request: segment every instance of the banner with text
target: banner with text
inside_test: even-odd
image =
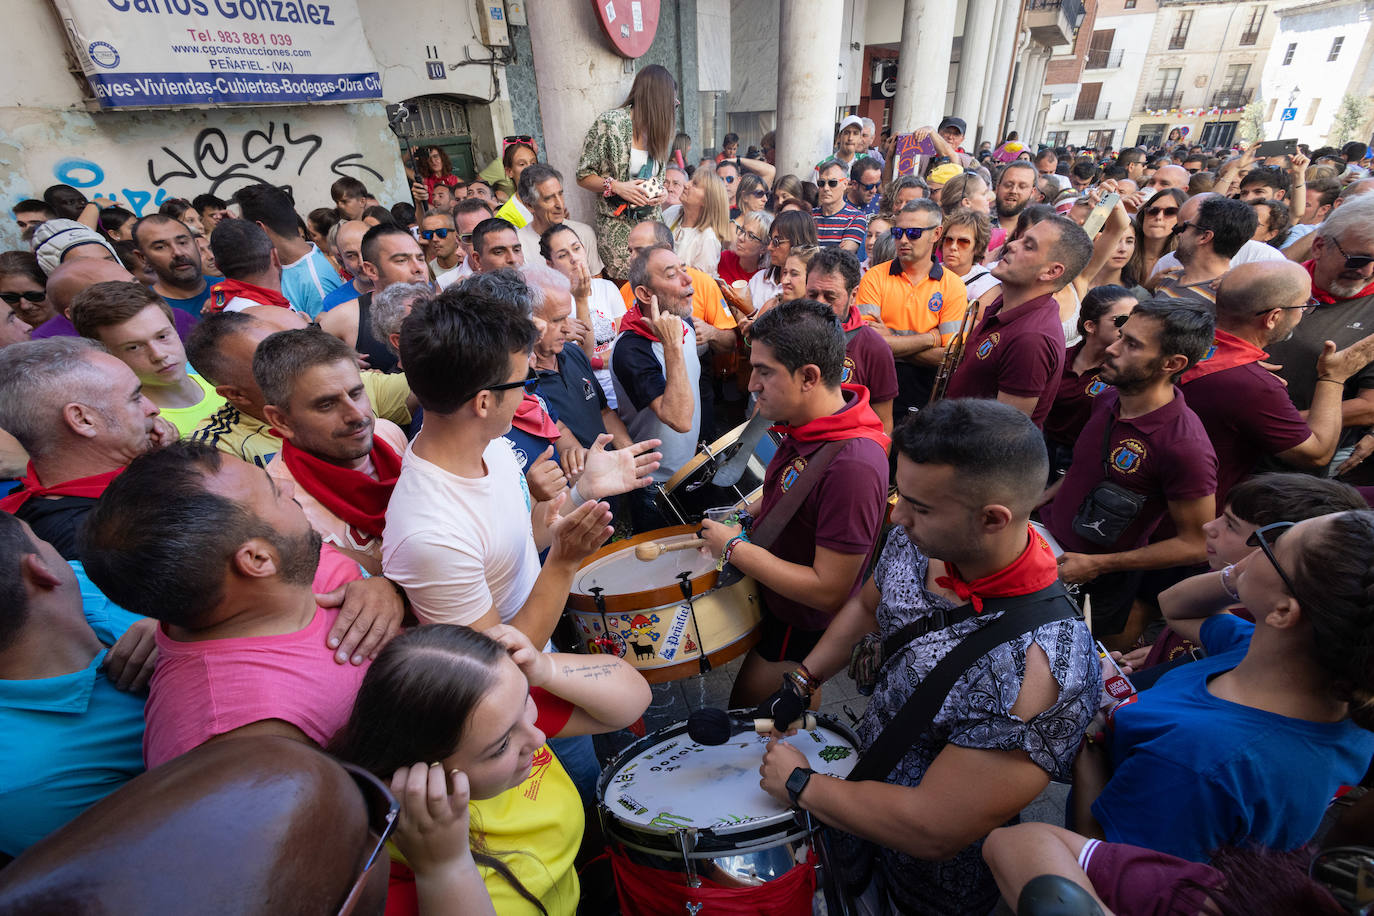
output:
[[[305,0],[53,0],[76,55],[100,105],[105,108],[193,107],[323,102],[334,103],[382,97],[381,79],[361,26],[356,0],[312,2]]]

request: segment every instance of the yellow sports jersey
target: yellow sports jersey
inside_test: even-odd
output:
[[[203,422],[226,404],[225,400],[215,392],[214,387],[194,372],[188,372],[188,376],[195,381],[202,390],[203,396],[199,403],[186,408],[162,408],[159,414],[176,427],[181,438],[188,438]]]

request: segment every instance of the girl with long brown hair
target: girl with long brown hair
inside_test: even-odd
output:
[[[651,64],[639,71],[623,104],[598,116],[585,137],[577,173],[578,186],[600,195],[597,207],[597,240],[599,253],[609,276],[620,283],[629,274],[628,234],[635,224],[646,219],[661,219],[660,205],[662,198],[661,183],[647,184],[650,179],[662,178],[676,132],[677,83],[665,68]]]

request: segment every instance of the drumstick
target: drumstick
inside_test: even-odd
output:
[[[802,730],[814,731],[818,723],[815,715],[810,712],[805,712],[802,717],[779,731]],[[755,718],[752,723],[757,734],[769,734],[775,730],[775,720],[766,718]]]
[[[700,547],[705,543],[701,538],[694,538],[685,541],[666,544],[659,542],[646,542],[635,546],[635,557],[642,561],[650,561],[655,559],[663,553],[680,550],[695,549]]]

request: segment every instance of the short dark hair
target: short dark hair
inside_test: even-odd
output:
[[[264,402],[285,410],[289,407],[296,379],[306,371],[320,365],[332,365],[339,362],[355,362],[354,350],[339,339],[313,325],[306,328],[279,331],[263,339],[256,348],[252,362],[253,375],[263,395]]]
[[[808,278],[811,273],[829,274],[834,273],[840,275],[847,291],[853,293],[862,278],[859,262],[855,255],[838,247],[838,246],[822,248],[812,257],[808,267]]]
[[[424,409],[439,414],[452,414],[481,391],[507,380],[512,352],[530,352],[538,335],[527,309],[508,299],[489,294],[487,284],[471,282],[480,278],[472,277],[443,291],[431,301],[417,305],[402,324],[399,341],[400,356],[409,385]],[[505,269],[493,273],[511,275],[520,282],[518,273]],[[503,391],[497,397],[512,393]]]
[[[203,214],[204,211],[211,208],[223,210],[227,207],[227,203],[223,200],[212,194],[208,193],[203,193],[195,197],[192,201],[193,208],[199,213]]]
[[[331,199],[337,203],[346,198],[353,198],[360,199],[370,196],[366,187],[359,179],[349,176],[344,176],[333,182],[330,188]]]
[[[141,244],[139,240],[140,230],[146,225],[155,225],[169,223],[175,223],[179,225],[190,235],[190,227],[180,220],[179,215],[175,216],[165,213],[160,212],[137,218],[130,232],[130,239],[141,252]]]
[[[99,229],[106,237],[111,232],[120,229],[132,220],[139,219],[132,211],[120,206],[112,206],[101,209],[99,216]]]
[[[159,215],[167,216],[179,220],[187,212],[193,209],[191,202],[183,198],[169,198],[162,203],[157,211]]]
[[[295,209],[294,201],[287,191],[271,185],[261,183],[246,186],[235,192],[234,200],[239,203],[243,219],[252,222],[259,222],[267,229],[281,236],[289,238],[297,234],[301,221]]]
[[[250,220],[225,218],[219,222],[211,235],[210,247],[219,269],[227,279],[232,279],[257,275],[269,269],[274,248],[270,239],[262,228]]]
[[[0,652],[8,648],[26,624],[28,613],[27,598],[21,568],[24,556],[38,553],[38,548],[23,529],[23,524],[16,516],[0,511]]]
[[[563,178],[561,172],[546,163],[535,162],[528,166],[522,171],[517,184],[517,195],[522,202],[528,206],[533,206],[537,192],[537,186],[551,179],[556,179],[562,184]]]
[[[486,250],[486,238],[490,235],[507,230],[515,232],[515,227],[506,220],[493,217],[477,224],[473,229],[470,243],[475,251],[479,256]]]
[[[1117,161],[1123,165],[1135,163],[1143,163],[1146,158],[1145,152],[1139,148],[1132,147],[1132,148],[1123,149],[1117,157]]]
[[[1161,355],[1165,357],[1177,354],[1185,356],[1188,364],[1173,377],[1175,382],[1186,369],[1196,365],[1205,355],[1215,339],[1215,320],[1212,309],[1183,300],[1167,298],[1152,298],[1139,303],[1133,308],[1132,318],[1148,318],[1160,323],[1159,344]]]
[[[1229,491],[1225,505],[1238,519],[1261,527],[1280,521],[1298,521],[1342,511],[1368,509],[1368,503],[1355,487],[1337,480],[1290,472],[1260,474],[1238,483]]]
[[[918,464],[948,465],[954,469],[959,489],[984,505],[1004,504],[1019,517],[1027,517],[1040,500],[1050,467],[1044,437],[1027,415],[1008,404],[982,399],[943,399],[911,415],[894,430],[894,443],[897,453]]]
[[[851,179],[858,180],[866,171],[877,170],[881,171],[882,166],[877,160],[867,156],[861,156],[851,164],[849,172]]]
[[[16,215],[27,213],[42,213],[47,214],[48,218],[53,218],[55,215],[49,204],[42,200],[32,199],[25,199],[16,204],[12,209],[12,213]]]
[[[1369,145],[1361,141],[1351,141],[1344,144],[1341,148],[1341,155],[1348,160],[1355,161],[1359,161],[1369,156]]]
[[[394,236],[398,235],[414,239],[409,231],[392,223],[381,223],[368,229],[361,240],[360,249],[361,259],[375,267],[381,267],[377,260],[382,239],[388,236]]]
[[[1288,194],[1291,190],[1291,182],[1286,171],[1280,168],[1257,166],[1249,171],[1242,179],[1239,186],[1241,190],[1253,187],[1263,187]],[[1271,197],[1274,195],[1265,195]]]
[[[223,597],[224,580],[230,557],[242,543],[257,536],[276,542],[279,536],[271,528],[242,506],[209,490],[207,478],[221,468],[225,456],[210,445],[182,440],[136,458],[106,489],[87,517],[78,539],[78,551],[90,579],[108,598],[127,610],[177,626],[195,628]]]
[[[1099,173],[1099,169],[1097,165],[1093,160],[1085,158],[1080,158],[1073,163],[1070,169],[1070,175],[1082,181],[1092,182],[1097,180]]]
[[[1213,233],[1212,248],[1217,255],[1227,258],[1235,256],[1244,244],[1252,238],[1258,226],[1258,218],[1252,207],[1244,202],[1216,195],[1203,199],[1194,224],[1197,229],[1209,230]]]
[[[730,132],[725,134],[722,140],[722,146],[727,146],[733,143],[737,145],[740,139],[738,134],[734,132]]]
[[[1118,181],[1128,178],[1128,172],[1124,165],[1117,162],[1107,162],[1102,166],[1100,175],[1102,180],[1113,179]]]
[[[214,386],[220,384],[225,378],[224,371],[230,362],[224,353],[222,344],[224,340],[234,335],[247,332],[249,327],[261,323],[252,316],[243,312],[219,312],[204,317],[195,327],[184,344],[188,360],[199,375]]]
[[[1093,254],[1093,245],[1086,233],[1077,223],[1065,216],[1054,214],[1046,218],[1043,222],[1050,223],[1058,229],[1058,237],[1050,247],[1050,255],[1053,260],[1064,265],[1064,273],[1060,278],[1059,289],[1071,283],[1088,264]]]
[[[390,212],[393,219],[398,226],[407,227],[417,222],[417,213],[414,205],[408,202],[398,202],[391,207]],[[338,214],[336,210],[328,210],[324,212]]]
[[[845,355],[845,340],[840,321],[830,306],[812,299],[796,299],[780,303],[767,311],[753,324],[750,337],[753,342],[767,344],[781,364],[792,374],[807,364],[815,364],[820,371],[822,383],[829,388],[838,388],[842,378]]]
[[[455,220],[459,216],[480,211],[485,211],[489,217],[494,216],[494,212],[490,204],[486,201],[480,198],[474,198],[470,197],[457,202],[454,206],[452,213]]]
[[[1134,293],[1122,286],[1107,284],[1091,288],[1081,302],[1077,325],[1078,334],[1082,336],[1086,334],[1086,321],[1099,322],[1111,306],[1124,299],[1135,301]]]
[[[126,322],[150,307],[158,307],[174,328],[175,320],[171,308],[161,297],[139,281],[104,281],[83,289],[73,297],[70,307],[72,323],[80,336],[99,341],[99,333],[101,329]]]
[[[77,220],[89,201],[82,192],[68,184],[55,184],[45,189],[42,196],[43,200],[53,214],[57,217]]]
[[[46,286],[46,278],[34,254],[30,251],[18,250],[0,252],[0,279],[10,276],[23,276],[42,288]]]

